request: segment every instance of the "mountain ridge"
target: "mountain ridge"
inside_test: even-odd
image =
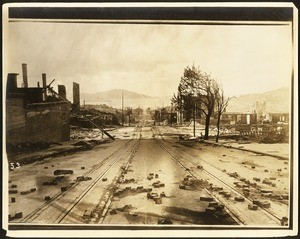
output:
[[[286,113],[290,112],[290,102],[291,96],[289,87],[283,87],[276,89],[261,93],[253,93],[241,95],[231,99],[226,110],[228,112],[237,112],[241,113],[246,112],[252,112],[257,111],[256,102],[261,105],[265,102],[265,112],[270,113]],[[104,91],[92,94],[88,93],[81,93],[81,99],[88,103],[102,103],[110,105],[116,107],[120,107],[122,99],[122,90],[124,95],[125,106],[135,107],[139,106],[155,108],[170,105],[170,100],[166,97],[153,97],[148,95],[142,94],[132,91],[121,89],[113,89],[115,90]]]

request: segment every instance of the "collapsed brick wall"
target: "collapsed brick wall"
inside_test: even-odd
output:
[[[7,143],[12,144],[16,144],[28,142],[32,143],[41,142],[55,142],[66,141],[70,139],[70,125],[69,121],[70,103],[66,102],[58,102],[51,104],[37,104],[29,106],[25,109],[23,106],[18,100],[12,99],[7,100]]]

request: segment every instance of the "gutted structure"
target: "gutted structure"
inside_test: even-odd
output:
[[[8,145],[16,145],[24,143],[56,142],[69,140],[70,136],[69,116],[71,105],[69,101],[65,99],[65,87],[59,87],[61,95],[60,95],[53,90],[46,82],[46,74],[42,74],[43,87],[40,87],[38,82],[37,87],[28,87],[27,70],[26,64],[22,64],[23,80],[22,87],[17,87],[17,78],[18,74],[13,73],[9,73],[7,79],[6,106],[6,139]]]

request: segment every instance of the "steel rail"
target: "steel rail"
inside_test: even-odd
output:
[[[61,197],[68,192],[68,190],[64,192],[60,192],[53,196],[50,200],[46,202],[38,208],[34,210],[23,218],[23,219],[18,222],[24,222],[33,221],[30,219],[34,219],[39,216],[38,215],[38,214],[46,209],[49,205],[50,204],[57,200]],[[132,140],[130,140],[127,142],[121,147],[110,155],[105,158],[99,163],[93,166],[93,168],[84,174],[83,175],[83,176],[87,176],[91,174],[98,169],[103,166],[103,164],[107,162],[110,158],[114,157],[117,153],[121,152],[121,151],[129,145]],[[67,187],[67,189],[70,189],[78,185],[79,183],[78,181],[74,181],[76,182],[72,184]]]
[[[203,171],[208,175],[227,187],[228,188],[235,193],[247,200],[247,201],[252,203],[253,201],[250,199],[246,197],[230,185],[227,183],[221,180],[212,173],[207,170],[203,168],[202,171]],[[189,160],[183,155],[167,144],[168,140],[167,142],[163,137],[162,134],[159,134],[161,137],[164,143],[165,148],[166,147],[169,147],[171,150],[176,152],[180,157],[184,159],[189,163],[195,166],[199,166],[196,163],[192,162]],[[258,206],[261,209],[268,215],[272,216],[277,221],[281,222],[281,220],[278,216],[262,207]],[[201,161],[206,163],[213,167],[221,172],[221,170],[201,159]],[[174,159],[179,162],[180,161],[173,156],[168,150],[164,150],[167,151],[172,157],[172,159]],[[189,169],[183,165],[181,161],[180,164],[180,165],[186,169]],[[192,176],[195,177],[190,171],[186,171]],[[157,128],[156,130],[159,132],[160,132]],[[161,146],[162,148],[162,144],[158,144]]]

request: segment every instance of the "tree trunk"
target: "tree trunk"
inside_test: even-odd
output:
[[[220,120],[221,116],[222,115],[218,114],[217,123],[217,130],[216,141],[217,143],[219,139],[220,125]]]
[[[205,124],[205,132],[204,139],[207,140],[209,139],[209,129],[210,119],[210,115],[206,115]]]

